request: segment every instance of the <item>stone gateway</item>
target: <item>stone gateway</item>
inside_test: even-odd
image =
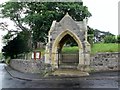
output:
[[[61,63],[59,62],[63,60],[60,60],[61,53],[60,53],[65,42],[68,38],[73,38],[76,42],[78,45],[79,50],[78,57],[78,61],[75,61],[76,64],[77,62],[76,68],[81,71],[87,71],[89,70],[90,60],[90,45],[87,40],[87,20],[85,19],[82,21],[74,21],[71,16],[67,13],[61,20],[60,22],[53,21],[52,25],[51,26],[50,30],[48,34],[48,42],[46,46],[45,58],[45,62],[46,64],[50,64],[52,67],[52,69],[59,69],[61,64]],[[71,62],[70,61],[71,65],[73,64],[72,60]]]
[[[41,73],[42,75],[48,72],[55,71],[51,74],[56,75],[70,75],[85,76],[90,74],[87,72],[109,71],[113,71],[120,70],[118,66],[120,65],[119,60],[120,52],[115,52],[97,53],[97,54],[93,56],[91,55],[90,57],[90,52],[91,50],[90,45],[87,40],[87,22],[85,18],[83,21],[74,21],[71,16],[67,13],[62,19],[60,22],[53,21],[52,25],[48,34],[48,41],[46,45],[46,47],[45,54],[39,58],[40,55],[38,55],[39,60],[27,59],[29,60],[21,59],[12,59],[10,62],[10,66],[14,69],[22,72],[37,73]],[[78,49],[77,53],[67,54],[66,53],[64,54],[63,55],[62,50],[65,44],[68,39],[73,41],[73,39],[76,43],[78,47]]]

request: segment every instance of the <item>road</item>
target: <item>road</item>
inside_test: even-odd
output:
[[[33,81],[23,80],[18,79],[11,77],[5,69],[5,64],[0,64],[0,88],[118,88],[118,73],[116,72],[112,72],[100,73],[96,73],[92,74],[88,77],[74,78],[53,78],[42,80]]]

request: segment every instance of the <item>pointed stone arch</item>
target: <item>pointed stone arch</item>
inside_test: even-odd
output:
[[[57,37],[53,43],[52,49],[52,53],[55,53],[53,54],[52,54],[52,58],[51,58],[53,66],[54,64],[57,69],[58,67],[58,60],[57,55],[58,57],[58,51],[56,50],[60,47],[58,45],[60,41],[61,41],[64,36],[68,34],[69,35],[77,42],[79,49],[79,58],[80,56],[79,60],[79,64],[83,64],[83,56],[81,55],[83,51],[83,47],[82,43],[76,34],[75,34],[69,30],[64,30],[66,31],[61,32]]]
[[[61,32],[56,38],[53,44],[53,45],[52,49],[56,44],[57,46],[58,42],[60,42],[63,37],[68,34],[72,37],[73,37],[73,38],[77,43],[80,49],[81,48],[82,50],[83,46],[82,43],[78,36],[71,31],[70,30],[66,30],[62,32]]]
[[[66,14],[61,20],[60,22],[53,21],[53,22],[48,35],[48,42],[46,46],[45,62],[51,64],[52,68],[55,69],[53,68],[58,68],[58,50],[60,41],[67,35],[69,35],[77,42],[79,50],[79,58],[78,69],[83,70],[85,70],[85,67],[88,66],[89,66],[90,62],[90,45],[87,40],[87,27],[86,20],[80,21],[77,22],[72,19],[73,18],[68,15],[70,14]]]

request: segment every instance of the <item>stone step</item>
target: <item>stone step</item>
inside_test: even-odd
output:
[[[59,67],[61,69],[77,69],[77,64],[60,64]]]
[[[67,65],[69,66],[66,65],[64,66],[59,66],[60,69],[77,69],[77,66],[71,66]]]
[[[74,77],[85,76],[89,76],[89,73],[87,72],[83,72],[76,69],[59,69],[55,71],[51,74],[54,76],[61,76],[70,77]]]

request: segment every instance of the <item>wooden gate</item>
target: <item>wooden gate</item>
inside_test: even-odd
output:
[[[79,61],[79,54],[77,53],[75,54],[61,54],[61,60],[60,58],[61,61],[59,62],[64,63],[78,63]]]

